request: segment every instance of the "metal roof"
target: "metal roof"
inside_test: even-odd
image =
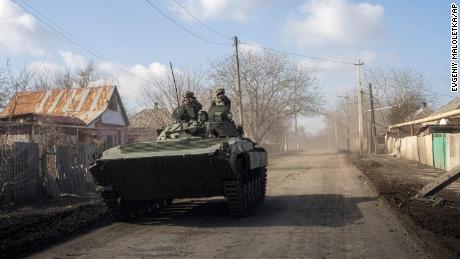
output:
[[[98,87],[72,88],[58,89],[42,90],[21,92],[13,96],[7,106],[0,114],[0,118],[30,114],[76,118],[82,121],[87,125],[91,124],[92,122],[106,110],[110,100],[116,88],[115,86],[100,86]]]
[[[432,116],[448,112],[455,110],[460,108],[460,97],[458,97],[452,100],[448,103],[442,107],[438,110],[429,115]]]
[[[160,128],[169,124],[173,121],[170,113],[167,109],[157,108],[152,109],[145,109],[135,114],[129,118],[130,125],[129,128],[139,128],[156,129]]]

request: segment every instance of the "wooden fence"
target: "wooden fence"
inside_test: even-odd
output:
[[[4,146],[0,148],[0,203],[23,202],[45,194],[53,197],[57,197],[64,193],[81,193],[89,191],[94,191],[95,187],[92,177],[87,169],[91,163],[92,155],[95,151],[94,145],[79,144],[70,146],[58,145],[54,146],[54,152],[45,152],[38,144],[32,143],[21,143],[17,142],[10,146]]]
[[[0,192],[0,201],[7,202],[18,202],[32,199],[38,195],[42,189],[39,168],[39,148],[38,144],[28,143],[15,143],[12,145],[5,145],[0,150],[0,156],[1,160],[0,165],[0,183],[1,187]]]

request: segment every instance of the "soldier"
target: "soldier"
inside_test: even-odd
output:
[[[215,91],[215,100],[212,101],[211,106],[212,107],[218,104],[219,103],[224,103],[222,104],[228,106],[228,109],[230,112],[231,108],[231,102],[229,98],[225,95],[225,91],[224,88],[217,88]]]
[[[215,91],[216,97],[215,95],[215,100],[212,102],[208,112],[210,121],[216,121],[215,116],[218,114],[224,115],[223,117],[227,119],[230,119],[228,114],[230,113],[231,102],[229,98],[225,95],[225,92],[223,88],[219,88]]]
[[[194,96],[193,92],[187,91],[183,94],[182,103],[182,105],[177,108],[173,111],[172,117],[177,120],[183,121],[196,120],[198,117],[198,113],[200,109],[201,111],[202,106],[196,99]]]
[[[190,101],[189,102],[192,107],[193,111],[195,115],[195,118],[198,118],[198,114],[199,112],[202,108],[202,104],[198,101],[194,95],[194,93],[186,90],[185,97],[190,99]]]

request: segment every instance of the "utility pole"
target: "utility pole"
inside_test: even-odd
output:
[[[177,102],[177,106],[179,107],[180,106],[180,102],[179,95],[177,87],[174,73],[172,65],[172,62],[170,62],[170,67],[172,76],[175,89],[176,98]]]
[[[288,152],[288,141],[287,130],[285,130],[284,135],[284,148],[285,152]]]
[[[350,152],[350,109],[349,104],[350,104],[349,100],[349,96],[347,91],[346,95],[347,109],[347,126],[346,130],[347,138],[347,152]]]
[[[358,60],[358,62],[354,64],[357,70],[357,82],[358,80],[357,88],[358,96],[357,100],[358,112],[358,142],[360,155],[364,154],[363,153],[363,141],[364,143],[363,134],[363,115],[362,102],[361,83],[362,85],[361,78],[361,68],[364,64],[365,63],[360,60]]]
[[[335,140],[335,144],[337,150],[338,148],[338,140],[337,125],[337,118],[334,118],[334,126]]]
[[[244,120],[243,117],[242,95],[240,80],[240,68],[238,50],[238,40],[237,36],[234,36],[234,43],[236,58],[237,79],[237,88],[239,103],[239,109],[240,125],[243,127]]]
[[[297,117],[297,112],[295,112],[294,116],[295,122],[295,126],[296,142],[296,150],[299,150],[300,149],[299,138],[298,124]]]
[[[374,111],[373,101],[372,86],[370,82],[369,85],[370,100],[371,110],[371,141],[372,145],[371,145],[373,153],[376,154],[377,152],[376,132],[375,116]]]

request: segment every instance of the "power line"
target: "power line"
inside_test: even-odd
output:
[[[76,41],[80,44],[84,46],[105,60],[106,58],[96,50],[92,48],[88,45],[67,31],[59,25],[49,18],[44,14],[29,4],[24,0],[19,0],[20,1],[28,7],[37,13],[50,23],[59,29],[59,30],[67,35]],[[13,2],[14,2],[19,5],[16,1],[18,0],[13,0]]]
[[[239,43],[245,45],[254,47],[270,51],[274,51],[279,53],[283,53],[288,55],[302,57],[315,60],[319,60],[328,62],[345,64],[350,65],[355,65],[355,63],[336,59],[324,58],[320,57],[310,56],[305,55],[287,51],[270,48],[263,46],[248,43],[239,41]]]
[[[201,40],[211,44],[222,46],[231,46],[231,44],[223,43],[218,42],[210,40],[193,32],[174,20],[174,19],[170,17],[162,11],[155,5],[148,0],[145,0],[145,2],[151,6],[153,8],[159,13],[166,18],[171,22],[186,32],[195,37]]]
[[[180,4],[177,0],[173,0],[176,4],[177,5],[180,7],[190,16],[196,21],[203,26],[209,30],[213,32],[217,35],[225,39],[231,39],[231,37],[226,36],[214,29],[209,26],[200,20],[189,11],[184,5]]]
[[[39,14],[45,18],[43,18],[37,15],[22,5],[16,0],[11,0],[18,6],[38,20],[46,26],[61,36],[89,54],[94,57],[105,63],[112,65],[118,68],[143,81],[151,83],[151,81],[147,79],[141,77],[135,74],[128,69],[123,66],[119,64],[108,61],[105,57],[92,48],[90,46],[69,33],[59,25],[24,1],[20,0],[23,3]]]

